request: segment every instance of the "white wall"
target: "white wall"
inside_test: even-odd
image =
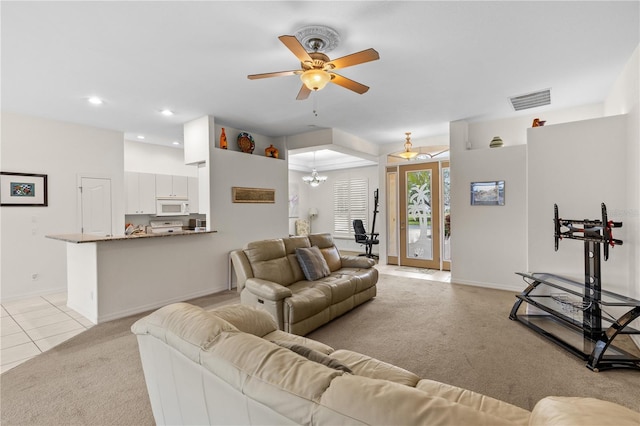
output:
[[[526,145],[515,145],[501,148],[464,150],[452,154],[451,163],[451,263],[452,282],[506,289],[517,289],[521,286],[514,273],[520,271],[526,270],[527,250],[526,237],[527,221],[526,216]],[[474,206],[470,204],[470,182],[505,180],[505,206]]]
[[[77,176],[81,174],[111,177],[113,229],[124,229],[123,133],[51,120],[2,112],[2,149],[1,171],[48,174],[48,207],[1,207],[1,222],[2,267],[0,288],[2,301],[47,293],[66,291],[66,243],[45,238],[49,234],[79,233]],[[38,274],[38,278],[32,281],[32,274]]]
[[[527,263],[533,257],[528,251],[527,231],[529,224],[527,218],[528,189],[526,179],[531,179],[532,173],[526,169],[532,163],[536,167],[545,168],[546,160],[554,157],[550,150],[541,157],[529,161],[527,141],[528,132],[544,131],[557,125],[603,116],[603,104],[594,104],[563,110],[537,112],[508,119],[469,123],[464,121],[452,122],[450,128],[452,197],[452,280],[457,282],[522,291],[522,284],[515,272],[535,269]],[[506,180],[506,207],[486,207],[470,206],[469,195],[469,182],[484,180]],[[576,164],[565,159],[565,163],[556,173],[576,176],[583,170],[570,165]],[[495,136],[501,136],[505,143],[503,148],[488,149],[490,140]],[[544,127],[531,129],[532,120],[537,117],[548,122]],[[548,237],[553,241],[553,233]]]
[[[288,235],[288,206],[287,161],[258,155],[227,150],[215,149],[211,151],[210,173],[210,184],[211,210],[209,227],[216,232],[215,245],[211,247],[211,261],[215,266],[215,273],[211,278],[213,292],[222,283],[226,285],[228,273],[228,255],[230,251],[244,247],[248,242],[265,239],[284,237]],[[232,187],[266,188],[275,190],[275,204],[238,203],[232,203]]]
[[[559,251],[554,251],[553,205],[558,204],[560,217],[567,219],[601,219],[601,202],[607,205],[609,219],[616,221],[622,220],[617,213],[627,210],[625,157],[627,144],[626,131],[626,116],[614,116],[529,129],[528,146],[528,208],[529,270],[533,272],[548,272],[576,278],[581,283],[584,279],[584,245],[581,241],[565,239],[559,242]],[[622,228],[613,230],[614,237],[626,241],[623,246],[611,248],[609,260],[602,263],[603,289],[629,295],[627,257],[628,227]]]
[[[531,113],[510,118],[480,122],[469,122],[469,141],[471,144],[471,149],[477,149],[488,148],[493,137],[500,136],[504,142],[504,146],[518,145],[527,143],[527,129],[531,128],[532,123],[534,118],[539,118],[546,121],[545,125],[551,125],[599,117],[603,117],[603,104],[599,103],[559,110],[552,110],[543,112]]]
[[[626,180],[627,188],[626,195],[628,207],[624,210],[613,212],[622,221],[627,234],[624,248],[628,258],[629,297],[640,298],[640,165],[640,44],[634,52],[618,79],[614,84],[610,93],[605,102],[605,115],[627,114],[627,128],[626,163],[627,173]]]
[[[299,204],[299,217],[303,219],[308,218],[308,210],[313,207],[318,210],[318,215],[312,222],[312,233],[327,232],[333,234],[336,245],[340,250],[355,251],[364,251],[363,247],[355,243],[354,236],[338,235],[333,232],[333,209],[334,205],[333,194],[333,182],[340,179],[351,178],[366,178],[369,186],[368,229],[369,233],[373,214],[374,200],[373,192],[380,187],[377,165],[357,168],[332,171],[323,171],[319,173],[328,177],[325,183],[313,188],[302,182],[302,176],[309,174],[293,171],[289,172],[290,185],[298,185],[300,199]],[[384,226],[378,214],[376,221],[376,232],[380,232]],[[296,218],[289,218],[289,233],[295,234],[294,222]],[[374,247],[374,253],[378,248]]]
[[[134,172],[174,175],[181,176],[198,177],[197,165],[185,165],[184,158],[184,153],[182,148],[174,148],[126,140],[124,142],[124,170]]]
[[[611,250],[610,260],[604,264],[603,277],[613,290],[634,297],[640,297],[640,165],[640,52],[637,48],[604,103],[565,110],[539,113],[509,119],[469,123],[462,121],[450,123],[452,178],[452,281],[469,280],[468,273],[483,278],[487,286],[510,285],[499,281],[522,265],[506,262],[480,263],[475,260],[485,251],[493,249],[497,243],[507,244],[500,233],[489,249],[483,244],[479,244],[475,230],[469,234],[457,232],[460,227],[494,229],[498,232],[511,232],[512,227],[502,227],[503,221],[492,217],[469,215],[468,185],[469,175],[478,165],[497,174],[512,168],[513,164],[496,159],[476,157],[475,151],[487,146],[493,136],[501,135],[507,149],[526,143],[527,161],[520,166],[527,168],[527,198],[523,201],[528,217],[523,226],[530,229],[525,237],[511,238],[508,244],[514,251],[528,252],[525,270],[574,274],[582,274],[583,263],[582,245],[574,241],[562,241],[559,253],[553,251],[552,215],[554,201],[560,205],[560,215],[570,218],[599,218],[601,201],[607,203],[610,219],[624,221],[624,227],[613,232],[624,240],[624,245]],[[531,129],[531,121],[535,116],[548,121],[543,128]],[[522,286],[515,275],[512,284],[514,290],[522,291]],[[512,187],[507,180],[507,204],[512,200]],[[600,118],[605,115],[626,114],[622,117]],[[467,142],[471,143],[471,151],[467,150]],[[475,269],[468,262],[475,263]]]

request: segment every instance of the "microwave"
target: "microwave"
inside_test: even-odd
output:
[[[157,199],[156,204],[156,216],[184,216],[189,215],[189,202],[185,199],[181,200],[177,199]]]

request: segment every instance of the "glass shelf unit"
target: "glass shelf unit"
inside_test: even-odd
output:
[[[594,292],[583,283],[549,273],[516,273],[524,278],[529,285],[522,293],[516,296],[516,301],[510,313],[510,319],[518,321],[586,361],[587,367],[594,371],[599,371],[612,368],[629,368],[640,369],[640,351],[628,337],[620,338],[621,335],[640,335],[640,330],[628,326],[632,321],[640,316],[640,301],[605,290]],[[518,313],[523,304],[531,306],[536,313]],[[618,342],[612,343],[618,336]]]

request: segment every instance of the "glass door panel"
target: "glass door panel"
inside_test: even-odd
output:
[[[397,183],[398,173],[396,168],[388,168],[386,176],[386,185],[387,195],[386,193],[387,206],[386,210],[387,216],[387,263],[397,265],[398,263],[398,181]]]
[[[441,162],[442,194],[442,212],[443,222],[442,255],[442,270],[451,270],[451,264],[450,266],[451,259],[450,255],[451,251],[451,224],[450,217],[451,211],[450,198],[450,165],[448,161]]]
[[[440,231],[439,182],[439,163],[424,163],[414,165],[400,166],[400,246],[401,264],[404,265],[435,269],[440,269],[440,242],[439,237]]]

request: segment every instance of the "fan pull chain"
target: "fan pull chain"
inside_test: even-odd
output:
[[[317,96],[318,96],[316,91],[315,91],[311,94],[313,98],[313,113],[315,117],[318,117],[318,103]]]

